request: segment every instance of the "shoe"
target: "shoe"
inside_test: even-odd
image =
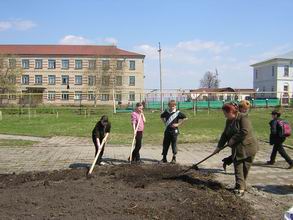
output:
[[[245,192],[245,190],[235,189],[234,189],[233,193],[234,191],[235,196],[242,197],[244,196]]]
[[[275,163],[271,161],[267,161],[266,164],[269,165],[273,165]]]
[[[171,162],[169,163],[173,164],[176,164],[176,156],[173,156]]]
[[[227,165],[224,161],[223,166],[224,171],[226,174],[226,167]]]
[[[162,161],[161,159],[161,163],[167,163],[167,161],[166,157],[163,157]]]
[[[288,169],[292,169],[293,167],[293,163],[289,165]]]
[[[101,161],[99,165],[106,165],[106,163],[102,161],[102,163]]]

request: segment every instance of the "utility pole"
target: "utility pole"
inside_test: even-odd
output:
[[[159,62],[160,78],[160,97],[161,107],[161,111],[165,110],[162,108],[164,108],[163,104],[163,100],[162,85],[162,76],[161,61],[161,50],[160,41],[159,43],[159,51],[158,49],[159,55]]]

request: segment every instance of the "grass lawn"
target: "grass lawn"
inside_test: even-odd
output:
[[[7,146],[9,147],[14,146],[31,146],[36,143],[39,143],[35,141],[25,140],[20,140],[4,139],[0,139],[0,147]]]
[[[0,122],[0,133],[5,134],[15,134],[37,136],[43,136],[45,137],[58,135],[62,136],[75,136],[90,137],[92,129],[99,118],[104,114],[108,115],[112,124],[111,139],[111,143],[118,144],[129,144],[132,140],[132,131],[130,121],[130,113],[123,113],[113,114],[111,108],[102,108],[98,107],[90,116],[80,115],[78,109],[72,110],[58,110],[58,119],[56,116],[56,110],[48,111],[38,111],[37,114],[32,114],[30,120],[27,114],[20,115],[16,114],[9,114],[4,109],[3,114],[3,118]],[[195,116],[192,110],[185,110],[181,112],[185,112],[189,120],[185,122],[180,129],[179,143],[206,142],[216,142],[219,138],[224,127],[225,120],[221,110],[213,110],[209,113],[205,110],[199,111]],[[145,114],[147,122],[145,126],[144,143],[154,143],[158,144],[162,142],[164,127],[160,119],[160,112],[145,111]],[[269,131],[269,127],[268,123],[270,119],[270,113],[273,109],[253,109],[249,115],[253,125],[256,136],[261,139],[268,139]],[[293,125],[293,110],[286,110],[283,117]],[[291,136],[285,143],[293,145],[293,138]]]

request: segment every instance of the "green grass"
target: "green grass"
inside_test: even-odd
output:
[[[32,146],[34,144],[39,143],[35,141],[25,140],[20,140],[4,139],[0,139],[0,147],[6,146],[10,147],[13,146]]]
[[[38,136],[73,136],[90,137],[93,128],[97,120],[104,114],[108,115],[112,124],[111,139],[111,143],[118,144],[129,144],[132,140],[132,130],[130,122],[130,113],[125,113],[113,114],[111,108],[101,108],[91,109],[92,114],[86,117],[79,114],[79,109],[53,109],[51,110],[37,109],[37,114],[32,114],[30,120],[27,114],[20,115],[18,114],[9,114],[8,110],[3,110],[3,119],[0,123],[0,133],[5,134],[14,134]],[[195,116],[191,110],[182,110],[188,117],[188,121],[185,122],[180,129],[179,143],[210,142],[216,142],[219,138],[224,127],[225,120],[221,110],[213,110],[209,113],[205,110],[199,111]],[[160,112],[145,111],[147,122],[145,126],[144,143],[154,143],[158,144],[162,143],[164,127],[160,119]],[[256,136],[259,138],[268,140],[269,132],[269,123],[271,109],[254,109],[249,113]],[[293,125],[293,114],[292,110],[286,110],[283,116],[287,120]],[[293,138],[291,136],[285,143],[293,145]],[[58,119],[55,115],[58,110]],[[80,112],[84,113],[84,109]]]

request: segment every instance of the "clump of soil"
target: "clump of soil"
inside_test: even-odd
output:
[[[107,219],[258,219],[255,211],[244,201],[225,189],[222,185],[214,180],[212,175],[197,170],[188,175],[179,175],[183,168],[176,165],[121,165],[114,166],[97,167],[91,179],[86,177],[86,169],[78,169],[48,172],[30,173],[15,175],[0,175],[0,219]]]

